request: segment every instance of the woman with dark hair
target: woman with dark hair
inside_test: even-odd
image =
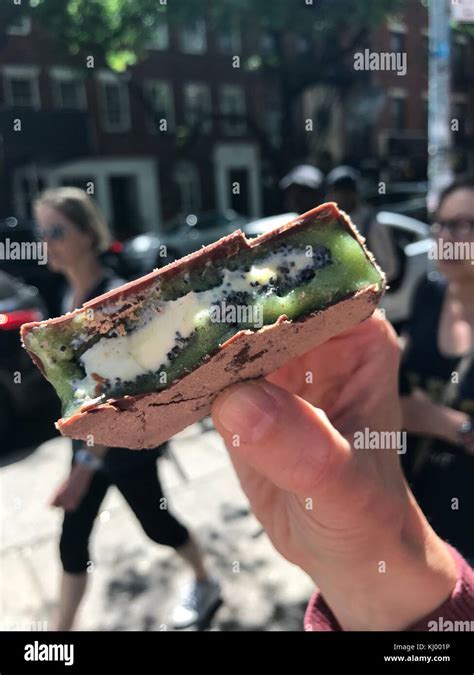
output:
[[[401,371],[401,388],[404,425],[409,434],[407,454],[403,458],[404,468],[418,502],[437,533],[452,544],[468,559],[474,560],[474,491],[472,486],[474,475],[474,179],[466,179],[450,186],[441,195],[433,226],[438,273],[422,283],[416,295],[407,333],[407,339]]]
[[[220,590],[218,582],[209,576],[199,547],[193,536],[168,510],[157,472],[156,461],[162,449],[139,452],[122,448],[108,448],[96,445],[89,447],[78,441],[73,441],[73,458],[70,474],[56,492],[51,504],[65,511],[60,544],[60,553],[63,569],[57,625],[57,630],[70,630],[86,588],[88,564],[90,560],[88,541],[101,503],[110,485],[114,484],[119,489],[150,539],[160,544],[172,547],[191,566],[195,578],[183,594],[183,601],[174,609],[172,621],[175,627],[181,628],[197,623],[207,615],[220,601]],[[66,187],[47,190],[36,201],[34,207],[39,237],[47,242],[48,266],[52,271],[64,274],[69,287],[63,301],[63,312],[72,311],[87,301],[125,282],[101,264],[99,256],[107,247],[110,239],[107,226],[99,210],[84,191],[76,188]]]

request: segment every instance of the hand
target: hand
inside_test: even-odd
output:
[[[243,488],[255,513],[279,552],[308,573],[318,586],[342,627],[347,630],[401,630],[433,610],[449,596],[456,582],[455,564],[448,550],[431,529],[421,513],[402,476],[397,449],[355,449],[355,434],[366,429],[377,432],[399,432],[401,422],[397,386],[398,346],[395,334],[388,323],[376,316],[294,360],[264,380],[236,384],[221,394],[213,405],[213,421],[225,441]]]
[[[411,434],[443,440],[462,449],[463,443],[458,434],[462,424],[469,420],[469,416],[461,411],[432,401],[426,392],[420,389],[414,389],[410,394],[401,397],[401,404],[403,415],[403,426]]]
[[[90,484],[93,474],[91,470],[82,465],[76,464],[73,467],[67,479],[59,486],[50,502],[51,506],[63,508],[66,511],[74,511],[80,504]]]

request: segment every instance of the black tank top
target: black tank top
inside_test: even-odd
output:
[[[402,458],[402,464],[416,497],[435,530],[440,536],[449,541],[466,557],[474,559],[474,457],[465,453],[461,448],[440,440],[433,440],[427,461],[417,476],[413,474],[413,465],[420,449],[420,436],[408,435],[407,452]],[[446,280],[439,278],[434,281],[424,281],[419,288],[414,301],[411,318],[407,330],[409,340],[400,371],[400,394],[408,394],[417,387],[427,393],[432,401],[440,402],[442,393],[459,364],[461,357],[448,357],[440,353],[438,346],[438,331],[447,284]],[[458,395],[452,407],[474,416],[474,366],[467,373],[458,387]],[[453,507],[455,498],[459,499],[458,508]]]

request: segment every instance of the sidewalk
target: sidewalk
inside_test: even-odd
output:
[[[171,449],[188,480],[183,479],[175,463],[167,459],[160,460],[160,475],[172,510],[195,531],[208,556],[213,570],[221,580],[225,599],[209,627],[213,630],[302,630],[304,607],[312,591],[311,582],[299,569],[286,562],[276,553],[249,508],[219,436],[212,430],[203,433],[200,426],[195,425],[173,439]],[[16,629],[41,628],[51,622],[60,571],[57,548],[62,513],[46,505],[52,491],[68,470],[70,459],[69,440],[56,438],[43,444],[30,456],[0,469],[0,627]],[[168,613],[179,594],[180,585],[190,576],[184,565],[173,552],[148,540],[118,491],[112,487],[103,504],[90,542],[94,563],[90,573],[90,583],[77,628],[85,630],[167,630]]]

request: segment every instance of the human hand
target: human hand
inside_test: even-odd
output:
[[[66,511],[74,511],[79,505],[90,484],[93,474],[91,470],[79,464],[73,466],[69,475],[66,479],[59,487],[54,494],[50,502],[51,506],[62,508]]]
[[[264,380],[240,383],[229,388],[218,397],[213,406],[213,421],[224,439],[243,488],[255,513],[279,552],[308,573],[318,586],[342,627],[346,629],[401,630],[435,608],[448,597],[456,581],[456,569],[450,553],[429,526],[405,483],[399,464],[398,449],[356,449],[356,437],[367,429],[382,439],[381,432],[399,432],[401,423],[398,390],[398,344],[391,326],[377,315],[290,362]]]

